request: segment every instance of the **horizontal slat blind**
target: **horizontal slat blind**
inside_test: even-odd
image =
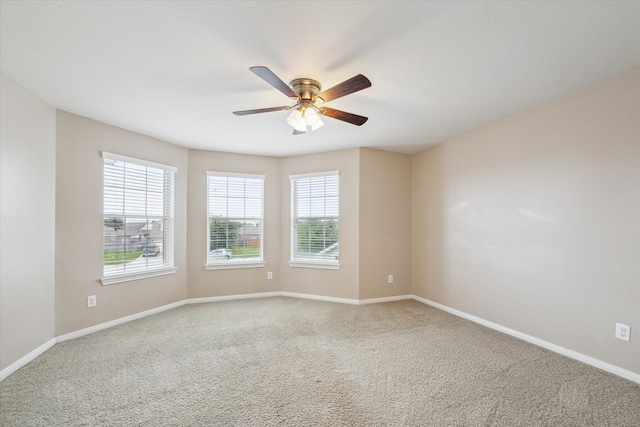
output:
[[[104,163],[104,190],[103,195],[104,231],[104,276],[129,273],[135,273],[150,269],[173,266],[173,210],[174,168],[149,167],[145,162],[107,153],[103,153]]]
[[[263,260],[262,248],[263,232],[263,187],[264,177],[259,175],[245,175],[208,172],[208,213],[209,241],[207,263],[223,263],[248,260],[254,261]]]
[[[324,174],[315,174],[308,176],[300,175],[291,177],[291,184],[292,240],[291,244],[292,252],[291,257],[292,261],[334,262],[339,259],[339,177],[337,172],[328,172]]]

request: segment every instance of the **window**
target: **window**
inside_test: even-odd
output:
[[[338,171],[290,176],[291,184],[291,258],[290,265],[296,267],[339,268],[339,180]]]
[[[173,252],[173,213],[174,179],[176,168],[111,153],[103,152],[104,166],[103,218],[104,266],[102,284],[110,284],[175,272]]]
[[[260,175],[237,174],[216,172],[207,172],[208,190],[208,212],[207,217],[208,229],[207,260],[206,269],[259,267],[264,267],[263,256],[263,198],[264,176]]]

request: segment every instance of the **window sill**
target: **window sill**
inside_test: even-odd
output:
[[[177,271],[177,267],[164,267],[160,268],[151,270],[141,271],[133,273],[126,273],[108,276],[100,279],[102,285],[110,285],[128,281],[130,281],[159,276],[173,274]]]
[[[306,261],[308,262],[298,261],[289,261],[289,266],[296,268],[308,268],[323,269],[338,270],[340,269],[340,265],[338,261],[334,262],[312,262]]]
[[[218,263],[210,263],[204,265],[205,270],[210,270],[233,269],[257,268],[265,267],[266,263],[267,262],[261,261],[257,262],[240,262]]]

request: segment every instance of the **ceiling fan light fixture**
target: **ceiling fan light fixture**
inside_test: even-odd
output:
[[[290,126],[294,128],[294,129],[298,127],[301,121],[303,121],[303,117],[302,113],[299,109],[295,108],[297,109],[293,109],[287,118],[287,122]]]
[[[300,132],[306,132],[307,130],[307,126],[305,121],[303,117],[298,124],[298,125],[294,127],[294,129]]]
[[[312,125],[310,126],[312,131],[314,131],[318,129],[323,126],[324,126],[324,123],[318,115],[318,118],[314,125]]]
[[[313,127],[320,119],[320,118],[316,111],[312,108],[307,108],[304,113],[304,117],[307,125]]]
[[[300,108],[295,108],[290,114],[287,118],[287,123],[291,126],[297,131],[302,133],[307,131],[307,123],[304,117],[304,113],[302,112]]]

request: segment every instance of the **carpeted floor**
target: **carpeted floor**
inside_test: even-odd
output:
[[[640,385],[411,300],[360,306],[278,297],[185,306],[59,344],[0,383],[0,426],[452,426],[640,426]]]

